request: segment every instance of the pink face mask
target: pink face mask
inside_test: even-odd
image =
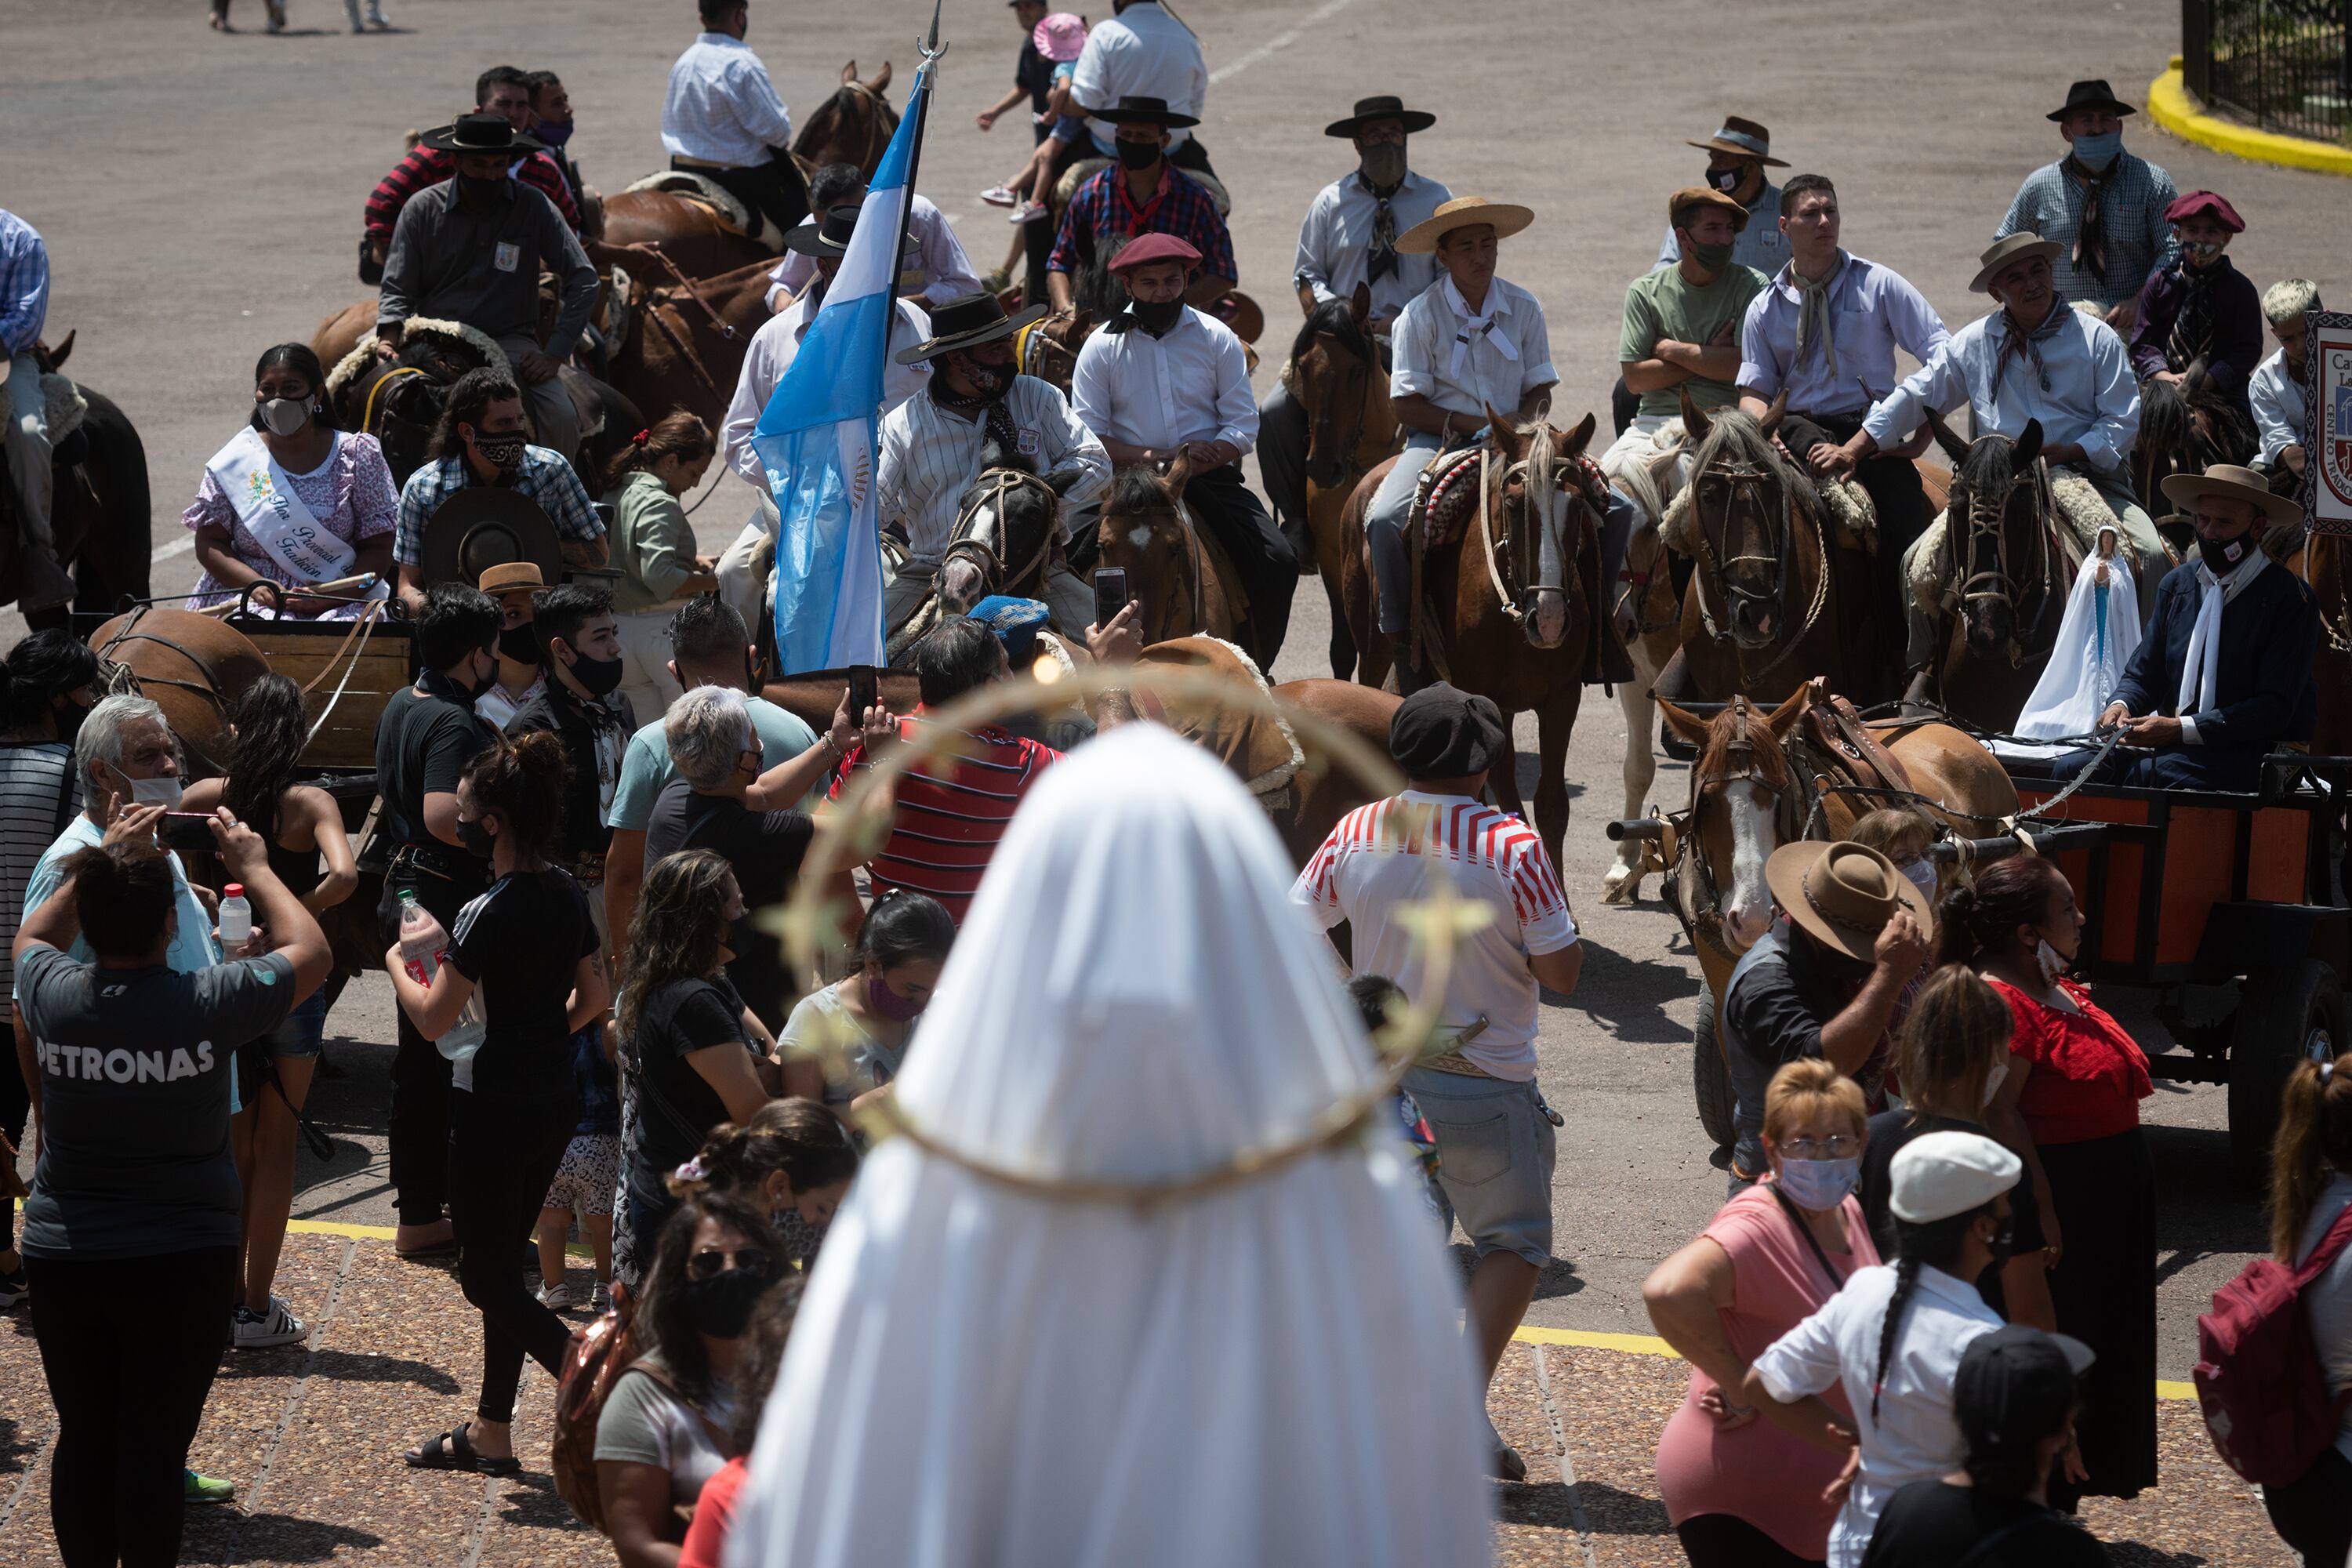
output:
[[[893,1022],[908,1022],[920,1015],[928,1005],[928,996],[919,1000],[903,998],[890,988],[881,974],[868,975],[866,983],[867,1005],[877,1016]]]

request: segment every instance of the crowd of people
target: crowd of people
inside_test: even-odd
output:
[[[911,646],[911,711],[844,696],[822,732],[761,693],[776,511],[752,437],[856,231],[866,174],[793,165],[790,119],[731,0],[698,0],[702,31],[672,70],[661,140],[674,169],[709,178],[778,237],[772,315],[751,341],[726,417],[651,410],[650,423],[590,473],[564,375],[598,283],[581,240],[602,200],[567,156],[569,97],[552,71],[481,76],[473,111],[425,134],[370,196],[362,268],[381,268],[375,344],[399,355],[405,322],[453,320],[500,347],[448,388],[423,463],[395,485],[381,442],[340,426],[310,348],[268,348],[184,515],[202,572],[194,602],[253,598],[269,614],[335,618],[396,599],[421,668],[385,705],[376,737],[378,938],[395,1004],[387,1161],[402,1259],[451,1264],[479,1320],[476,1405],[401,1457],[414,1468],[509,1475],[563,1433],[517,1433],[525,1362],[564,1376],[582,1313],[625,1318],[632,1357],[590,1411],[585,1504],[626,1566],[719,1563],[731,1531],[814,1562],[898,1561],[942,1527],[925,1509],[877,1506],[920,1439],[998,1561],[1057,1561],[1106,1529],[1150,1530],[1213,1560],[1340,1561],[1370,1541],[1439,1562],[1485,1549],[1482,1476],[1525,1481],[1483,1395],[1553,1258],[1555,1146],[1564,1119],[1538,1082],[1545,994],[1573,993],[1589,942],[1541,840],[1486,800],[1510,743],[1502,713],[1401,654],[1389,752],[1409,781],[1347,816],[1286,886],[1263,813],[1111,689],[1075,721],[1080,736],[1016,718],[943,737],[936,715],[1026,668],[1041,620],[1115,671],[1141,651],[1072,565],[1122,471],[1169,466],[1244,588],[1238,640],[1262,668],[1306,569],[1307,417],[1292,387],[1259,401],[1228,316],[1241,268],[1196,132],[1209,76],[1197,36],[1154,0],[1118,0],[1103,21],[1013,0],[1020,63],[981,130],[1026,101],[1034,149],[987,198],[1013,210],[1006,264],[983,280],[937,208],[918,196],[874,475],[901,546],[885,600],[895,626],[937,584],[961,497],[992,451],[1055,478],[1059,516],[1041,605],[946,617]],[[1776,917],[1721,998],[1736,1134],[1727,1201],[1643,1298],[1657,1331],[1692,1367],[1655,1457],[1660,1494],[1689,1561],[1839,1566],[2105,1560],[2069,1516],[2158,1482],[2155,1178],[2138,1103],[2152,1091],[2140,1046],[2069,976],[2084,921],[2050,862],[2025,856],[1940,878],[1920,816],[1874,813],[1842,840],[1784,845],[1769,858]],[[184,1460],[225,1351],[269,1351],[310,1331],[277,1285],[298,1137],[326,1029],[321,918],[360,886],[356,850],[336,799],[304,781],[302,691],[272,675],[240,694],[220,777],[183,783],[186,761],[160,709],[101,691],[96,656],[60,632],[20,643],[0,673],[0,879],[20,1073],[0,1072],[0,1134],[39,1139],[22,1237],[0,1254],[0,1308],[26,1302],[58,1417],[51,1518],[69,1564],[172,1560],[182,1503],[222,1500]],[[2132,725],[2151,778],[2210,786],[2305,722],[2315,637],[2291,581],[2243,543],[2304,465],[2304,279],[2256,290],[2223,254],[2246,222],[2225,197],[2190,192],[2121,145],[2132,111],[2102,81],[2078,81],[2052,113],[2065,155],[2026,178],[1972,286],[1999,308],[1957,332],[1893,269],[1840,247],[1841,211],[1828,178],[1774,183],[1762,124],[1727,115],[1702,182],[1669,195],[1654,268],[1627,287],[1617,432],[1602,470],[1633,465],[1685,408],[1780,411],[1775,439],[1819,479],[1852,476],[1881,528],[1879,613],[1906,627],[1916,671],[1936,633],[1921,543],[1934,520],[1904,443],[1929,413],[2021,437],[2037,420],[2047,462],[2081,476],[2142,565],[2134,584],[2151,620],[2102,721]],[[1389,368],[1403,455],[1364,509],[1381,629],[1402,637],[1414,608],[1408,541],[1425,469],[1487,435],[1491,414],[1537,420],[1559,377],[1540,301],[1497,271],[1531,210],[1444,185],[1411,167],[1411,138],[1435,122],[1392,95],[1365,98],[1328,127],[1357,165],[1307,212],[1290,277],[1304,322],[1346,316]],[[2304,1292],[2329,1390],[2352,1388],[2352,1057],[2297,1068],[2287,1087],[2272,1189],[2274,1253],[2288,1267],[2332,1256]],[[2187,477],[2202,560],[2171,574],[2126,462],[2147,382],[2210,389],[2259,437],[2252,468]],[[429,570],[425,536],[455,495],[496,486],[533,502],[574,583],[532,563]],[[2305,1474],[2264,1489],[2271,1519],[2307,1563],[2352,1551],[2352,1415]],[[37,233],[0,211],[0,339],[13,395],[34,385],[47,264]],[[896,780],[888,830],[804,889],[814,840],[862,777],[901,746],[947,747]],[[1013,345],[1047,311],[1108,299],[1066,394],[1022,369]],[[46,549],[48,435],[36,396],[13,396],[8,451],[27,541]],[[684,503],[716,462],[752,492],[752,515],[727,551],[702,554]],[[798,895],[838,934],[828,984],[804,992],[773,912]],[[1622,479],[1598,510],[1604,582],[1658,520]],[[1428,985],[1427,907],[1440,884],[1488,918],[1462,923],[1441,994]],[[1387,1026],[1424,1008],[1437,1037],[1384,1077]],[[1038,1300],[1058,1268],[1103,1282],[1094,1310]],[[1530,607],[1539,637],[1569,610],[1553,554]],[[1320,1222],[1365,1245],[1275,1259]],[[1315,1115],[1353,1106],[1346,1124],[1273,1158]],[[1134,981],[1105,956],[1150,948],[1166,972]],[[1458,1291],[1439,1240],[1469,1244]]]

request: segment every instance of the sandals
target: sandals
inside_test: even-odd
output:
[[[522,1464],[518,1457],[496,1458],[478,1454],[472,1447],[467,1434],[467,1423],[462,1422],[447,1433],[435,1436],[417,1448],[403,1453],[404,1463],[415,1468],[474,1472],[497,1477],[519,1474]]]

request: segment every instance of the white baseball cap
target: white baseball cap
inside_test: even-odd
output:
[[[1979,1208],[2018,1184],[2022,1169],[2019,1157],[1989,1137],[1969,1132],[1939,1131],[1917,1137],[1895,1154],[1892,1161],[1890,1209],[1897,1218],[1914,1224],[1933,1222]]]

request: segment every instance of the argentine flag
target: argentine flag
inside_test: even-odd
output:
[[[853,237],[817,315],[755,427],[751,445],[763,467],[781,518],[773,580],[778,673],[785,675],[885,662],[878,509],[876,495],[878,416],[888,334],[896,310],[892,288],[899,270],[913,162],[924,122],[931,67],[919,72],[905,113],[871,181]]]

